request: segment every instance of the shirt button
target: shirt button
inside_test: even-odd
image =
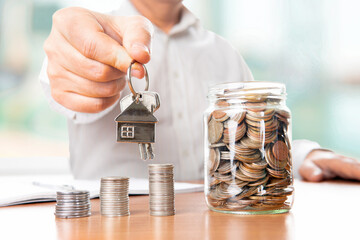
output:
[[[181,119],[182,119],[182,112],[179,112],[177,115],[178,118]]]
[[[173,76],[175,79],[179,77],[179,76],[178,72],[174,72],[173,75]]]

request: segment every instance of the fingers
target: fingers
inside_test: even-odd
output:
[[[83,78],[64,69],[52,63],[48,67],[48,73],[51,87],[60,90],[60,91],[77,93],[77,94],[89,97],[101,98],[106,97],[110,97],[118,95],[125,86],[126,82],[124,77],[119,79],[114,80],[105,82],[97,82],[93,81]]]
[[[60,104],[69,109],[77,112],[92,113],[96,113],[100,112],[114,104],[120,97],[120,94],[111,97],[103,98],[96,98],[84,96],[75,93],[69,92],[62,92],[52,91],[52,95],[55,101],[56,101]]]
[[[68,8],[57,11],[53,16],[53,27],[51,33],[44,46],[49,62],[47,69],[53,98],[62,105],[69,109],[80,112],[94,113],[104,110],[116,101],[125,85],[124,77],[130,64],[134,60],[140,62],[133,65],[131,75],[143,79],[145,70],[139,63],[145,64],[150,60],[151,39],[153,30],[150,22],[142,17],[115,17],[93,12],[80,8]]]
[[[143,64],[147,63],[150,59],[151,40],[153,33],[153,26],[149,20],[141,16],[126,17],[128,18],[120,17],[114,17],[112,20],[117,29],[121,33],[123,40],[122,44],[130,55],[130,57]]]
[[[299,170],[300,175],[306,180],[316,182],[337,177],[345,179],[360,180],[360,163],[358,160],[337,154],[331,151],[321,150],[315,150],[309,153]]]
[[[315,164],[324,168],[326,168],[337,176],[344,179],[360,180],[360,163],[358,160],[344,156],[333,153],[331,153],[331,155],[326,158],[322,158],[314,160]]]
[[[110,94],[99,91],[104,91],[102,87],[93,89],[81,89],[81,87],[74,84],[77,80],[72,79],[68,78],[62,78],[65,71],[59,67],[50,65],[48,67],[48,73],[50,81],[51,90],[51,94],[54,100],[60,104],[68,109],[78,112],[89,113],[97,113],[102,111],[109,107],[117,101],[120,97],[119,91],[112,96],[100,97],[88,97],[91,96],[102,96]],[[98,84],[109,84],[109,82],[104,83],[92,82]],[[73,92],[74,88],[82,93]]]
[[[117,17],[109,16],[76,8],[60,10],[57,14],[54,14],[54,25],[59,26],[60,32],[68,42],[70,42],[80,53],[86,57],[106,64],[125,72],[133,59],[141,63],[147,63],[150,59],[150,48],[152,31],[152,26],[150,22],[144,18],[139,16],[127,17]],[[144,74],[144,69],[138,68],[141,74],[140,79]]]
[[[104,29],[95,16],[90,11],[75,9],[68,9],[60,10],[60,13],[54,15],[54,25],[58,26],[61,33],[67,41],[71,43],[73,47],[77,49],[82,55],[86,57],[114,67],[125,73],[132,60],[124,48],[119,43],[104,32]],[[72,12],[76,10],[76,13]]]
[[[302,178],[307,181],[314,182],[319,182],[323,180],[324,180],[324,175],[322,169],[317,166],[311,161],[304,161],[299,170],[299,172]]]
[[[85,57],[76,49],[59,33],[55,30],[45,44],[44,47],[50,62],[53,63],[57,63],[63,67],[64,69],[82,77],[93,81],[102,82],[110,81],[124,77],[124,73],[117,69],[108,65],[102,63]]]

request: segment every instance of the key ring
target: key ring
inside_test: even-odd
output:
[[[136,102],[138,102],[140,95],[139,93],[134,90],[131,80],[131,72],[132,66],[134,63],[138,63],[134,59],[130,64],[130,65],[127,72],[128,80],[128,84],[129,88],[133,95],[133,99],[134,97],[136,100]],[[149,87],[149,78],[147,69],[144,64],[143,64],[139,63],[139,64],[141,64],[143,67],[145,71],[145,77],[146,83],[145,90],[143,91],[148,91]]]

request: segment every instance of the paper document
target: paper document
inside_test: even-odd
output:
[[[56,192],[66,190],[86,190],[90,191],[90,197],[93,198],[99,197],[100,184],[100,180],[74,180],[71,176],[67,175],[49,176],[42,175],[40,176],[22,176],[0,177],[0,207],[8,206],[27,203],[43,202],[56,200]],[[150,193],[148,187],[149,184],[147,179],[134,178],[130,178],[129,193],[131,195],[142,195]],[[175,182],[175,193],[199,192],[203,190],[203,184],[195,184]]]

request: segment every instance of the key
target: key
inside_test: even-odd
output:
[[[133,114],[135,113],[139,115],[144,114],[144,117],[151,118],[151,116],[156,119],[152,114],[159,109],[160,105],[160,98],[158,93],[145,91],[143,92],[138,92],[139,95],[137,104],[140,104],[145,107],[147,111],[152,115],[147,117],[145,111],[134,110],[132,106],[137,106],[134,98],[132,94],[128,95],[121,99],[120,104],[120,108],[123,113],[131,110]],[[130,139],[126,139],[126,137],[132,137],[136,140],[131,142],[137,142],[139,145],[139,150],[141,159],[145,161],[148,160],[154,159],[153,146],[152,142],[145,142],[149,140],[147,135],[150,132],[142,133],[146,136],[139,135],[141,136],[134,136],[141,131],[134,131],[137,130],[141,129],[141,126],[134,126],[127,123],[126,127],[123,125],[118,131],[118,141],[122,142],[123,140],[130,143]],[[155,127],[150,134],[155,134]],[[123,132],[127,130],[127,133]],[[125,137],[125,139],[121,137]],[[130,132],[133,131],[133,133]]]
[[[160,106],[160,98],[158,93],[154,92],[147,91],[143,91],[141,92],[137,92],[140,94],[139,99],[139,101],[143,103],[143,104],[150,112],[154,113]],[[130,94],[121,99],[120,104],[120,110],[122,111],[124,110],[133,103],[134,99],[132,94]]]
[[[149,160],[154,159],[153,148],[152,144],[150,143],[139,143],[139,150],[141,159],[145,161]]]
[[[157,92],[148,92],[149,82],[149,77],[145,65],[143,65],[145,72],[145,76],[146,84],[145,91],[140,92],[136,92],[133,87],[131,80],[131,67],[136,62],[132,62],[129,67],[128,72],[128,85],[132,93],[133,94],[128,95],[121,99],[120,104],[121,113],[115,120],[117,123],[117,142],[133,142],[139,144],[140,157],[144,160],[154,159],[153,147],[152,145],[155,141],[155,124],[157,123],[157,119],[153,114],[160,106],[160,98]]]

